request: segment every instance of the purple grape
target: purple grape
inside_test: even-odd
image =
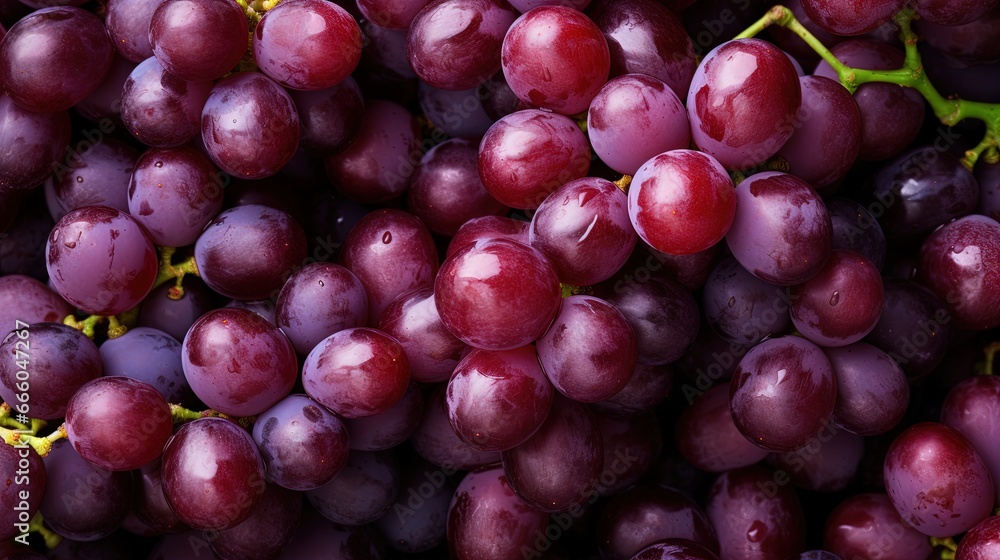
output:
[[[29,525],[39,508],[47,487],[47,473],[42,459],[34,449],[26,443],[15,445],[0,443],[0,481],[5,482],[0,488],[0,500],[3,528],[0,532],[0,539],[6,541],[23,534],[27,534]]]
[[[629,381],[624,388],[611,398],[592,404],[595,409],[612,415],[629,417],[649,411],[668,397],[673,384],[673,371],[670,366],[638,364]]]
[[[1000,163],[994,164],[990,164],[981,161],[977,166],[975,170],[976,178],[980,188],[981,195],[977,213],[987,216],[995,220],[1000,220]]]
[[[878,269],[865,256],[848,250],[836,249],[818,272],[803,283],[792,288],[790,292],[791,301],[790,312],[792,323],[801,334],[811,341],[827,347],[848,345],[861,340],[874,328],[881,314],[883,293],[882,282]]]
[[[831,0],[801,0],[802,6],[809,19],[821,28],[830,33],[837,35],[860,35],[874,30],[891,19],[906,4],[905,0],[866,0],[849,6],[845,4]]]
[[[292,157],[298,148],[300,131],[298,115],[292,97],[277,83],[259,72],[239,72],[217,81],[204,104],[201,119],[201,138],[207,153],[220,168],[230,174],[247,179],[259,179],[276,174]],[[167,0],[161,7],[173,2],[187,2],[195,0]],[[211,0],[196,0],[202,3]]]
[[[832,365],[837,386],[837,399],[833,417],[835,422],[849,431],[864,436],[876,435],[889,431],[902,420],[909,404],[910,391],[906,376],[889,355],[875,347],[861,341],[847,346],[824,349]]]
[[[767,451],[751,443],[738,429],[730,412],[729,387],[725,384],[715,386],[699,396],[686,408],[682,411],[676,425],[675,436],[677,448],[685,460],[698,469],[709,472],[724,472],[732,469],[749,466],[759,462],[767,456]]]
[[[853,200],[845,198],[835,198],[826,201],[826,206],[831,219],[832,233],[832,245],[834,249],[845,249],[854,251],[867,257],[880,271],[883,267],[887,250],[884,232],[871,212],[859,203]]]
[[[52,112],[37,113],[19,107],[5,92],[0,97],[0,123],[5,133],[0,139],[0,191],[14,192],[33,189],[43,182],[53,170],[53,165],[59,166],[59,158],[67,153],[67,147],[70,143],[70,123],[68,113],[64,110]]]
[[[210,543],[206,541],[204,532],[192,530],[185,532],[163,536],[156,544],[150,553],[149,560],[184,560],[193,557],[200,558],[204,555],[204,560],[219,560],[218,556],[211,550]]]
[[[134,484],[135,500],[132,511],[137,518],[158,534],[171,534],[187,530],[188,526],[176,515],[169,505],[163,492],[162,481],[162,462],[158,459],[144,465],[134,473]]]
[[[496,93],[491,89],[496,87],[491,79],[475,87],[463,90],[451,91],[432,87],[422,82],[418,86],[418,98],[421,110],[425,118],[431,122],[436,129],[433,134],[442,133],[453,138],[480,139],[496,119],[491,116],[484,104],[489,104]]]
[[[889,497],[881,493],[855,494],[842,501],[830,514],[826,522],[823,540],[824,548],[837,554],[845,560],[856,558],[879,558],[885,560],[909,560],[929,557],[932,547],[927,537],[912,527],[902,519],[893,507]]]
[[[154,10],[148,27],[149,39],[154,55],[169,73],[185,81],[214,80],[220,78],[235,67],[243,57],[247,49],[249,33],[247,18],[237,4],[223,0],[165,0]]]
[[[906,373],[908,377],[915,379],[930,373],[943,359],[949,343],[951,329],[950,325],[951,319],[944,304],[927,288],[913,281],[886,279],[884,285],[883,307],[878,323],[865,340],[886,352]]]
[[[956,430],[966,437],[976,450],[985,464],[995,484],[998,498],[1000,495],[1000,457],[1000,451],[995,444],[997,434],[1000,429],[1000,409],[997,405],[1000,392],[1000,378],[992,376],[976,376],[962,381],[950,390],[943,403],[941,413],[941,423]]]
[[[298,560],[304,558],[312,558],[316,560],[384,560],[386,556],[386,547],[384,537],[373,525],[365,525],[357,527],[346,527],[332,522],[317,513],[311,508],[304,508],[300,525],[291,541],[277,558],[281,560]]]
[[[166,283],[154,289],[143,301],[139,308],[138,326],[160,330],[179,341],[183,340],[190,326],[201,316],[216,306],[212,299],[211,292],[200,279],[187,275],[183,282],[184,295],[174,300],[169,294],[174,287],[174,283]]]
[[[638,485],[613,497],[603,510],[596,529],[596,536],[601,557],[610,560],[630,560],[652,544],[668,539],[687,539],[709,551],[718,551],[718,541],[713,527],[706,514],[694,500],[676,489],[659,486]]]
[[[930,0],[915,0],[914,9],[921,19],[941,25],[961,25],[970,23],[981,18],[998,6],[998,2],[994,0],[974,0],[952,1]]]
[[[137,139],[150,146],[166,148],[180,146],[198,137],[201,131],[202,112],[214,85],[209,80],[185,81],[167,72],[157,58],[151,56],[136,66],[125,82],[121,91],[121,118],[124,125]]]
[[[420,457],[441,468],[443,472],[451,474],[460,470],[473,470],[488,465],[500,463],[501,457],[498,451],[481,451],[467,444],[459,437],[451,426],[446,398],[446,385],[440,384],[426,397],[423,415],[416,430],[410,438],[410,443]]]
[[[406,30],[422,8],[428,4],[430,0],[357,0],[357,8],[364,18],[382,27],[397,30]]]
[[[651,545],[636,553],[630,560],[718,560],[718,556],[706,548],[688,539],[667,539]]]
[[[386,537],[388,544],[396,550],[411,554],[430,551],[446,540],[447,516],[454,488],[443,472],[424,462],[418,461],[409,466],[403,473],[399,494],[389,512],[374,523]]]
[[[110,0],[106,6],[105,24],[113,45],[120,56],[134,63],[139,63],[153,56],[153,52],[148,33],[149,25],[155,11],[163,0]]]
[[[163,492],[172,508],[181,520],[193,528],[201,530],[221,530],[235,527],[251,516],[265,489],[265,469],[257,448],[250,436],[240,425],[226,419],[206,417],[184,424],[169,441],[163,451],[162,466]]]
[[[318,488],[306,492],[306,497],[318,513],[330,520],[342,525],[355,526],[363,525],[375,521],[387,513],[400,491],[401,477],[399,462],[392,451],[373,452],[351,451],[345,466],[330,482]]]
[[[668,364],[679,359],[690,345],[697,334],[700,322],[697,303],[694,298],[685,288],[675,281],[665,278],[652,277],[646,282],[631,282],[622,286],[616,286],[612,293],[603,294],[604,299],[617,308],[626,317],[636,336],[638,356],[638,363],[649,365]]]
[[[321,262],[310,264],[295,272],[282,287],[275,309],[275,322],[288,337],[299,354],[306,355],[324,338],[341,330],[363,326],[368,322],[368,299],[363,285],[350,270],[332,263]]]
[[[104,123],[106,127],[108,122],[103,119],[120,120],[123,85],[136,67],[136,63],[130,61],[115,53],[110,69],[101,84],[87,97],[75,105],[76,111],[85,118],[95,123],[100,127]]]
[[[436,383],[448,380],[461,358],[462,354],[468,347],[458,339],[444,326],[436,306],[432,288],[426,287],[403,293],[384,310],[378,324],[378,328],[396,339],[403,346],[410,364],[411,379],[423,383]]]
[[[498,216],[486,216],[472,219],[463,224],[452,238],[446,251],[445,258],[449,258],[462,249],[474,245],[478,242],[498,238],[508,239],[529,246],[529,222],[518,219]]]
[[[796,450],[769,456],[769,463],[780,472],[785,473],[795,485],[815,492],[835,492],[845,490],[854,480],[858,474],[865,451],[865,442],[861,436],[831,426],[804,446]]]
[[[764,339],[785,332],[792,323],[788,312],[790,296],[784,289],[760,279],[750,273],[731,257],[720,262],[713,270],[704,287],[702,301],[702,306],[707,323],[723,338],[730,342],[746,345],[754,345]]]
[[[41,8],[17,22],[6,34],[0,54],[0,76],[6,93],[20,107],[26,110],[44,113],[65,110],[86,98],[100,85],[111,66],[114,49],[102,22],[97,16],[80,8],[69,6]]]
[[[291,91],[290,94],[295,104],[300,124],[300,146],[308,153],[324,157],[334,155],[346,149],[360,133],[364,115],[365,101],[357,82],[349,76],[335,85],[325,89],[314,91]]]
[[[50,323],[59,323],[73,311],[69,304],[47,286],[34,278],[18,274],[0,275],[0,332],[16,329],[18,321],[28,324],[45,322]]]
[[[992,516],[985,519],[967,532],[962,538],[955,553],[955,560],[986,560],[1000,553],[1000,540],[996,537],[1000,531],[1000,516]]]
[[[601,496],[613,496],[634,485],[647,474],[660,460],[664,445],[661,423],[653,411],[647,411],[625,418],[615,417],[591,407],[595,414],[603,443],[603,466],[601,470],[603,477],[595,492]]]
[[[421,390],[415,383],[411,383],[397,403],[382,413],[360,418],[346,418],[344,422],[350,434],[350,448],[354,450],[369,451],[380,451],[395,447],[405,442],[417,428],[423,412],[424,401]]]
[[[132,475],[127,472],[108,471],[86,460],[77,453],[69,442],[56,442],[44,460],[46,476],[46,489],[39,510],[49,528],[66,538],[78,541],[94,541],[110,535],[119,527],[129,511],[132,501]]]
[[[303,499],[301,494],[270,483],[265,488],[260,500],[250,517],[238,525],[212,534],[211,547],[222,559],[267,560],[275,558],[292,539],[296,532],[303,507]]]
[[[583,286],[595,284],[610,278],[624,265],[636,244],[637,237],[628,217],[628,197],[612,183],[603,179],[587,177],[566,183],[558,188],[541,203],[532,218],[527,241],[546,256],[555,269],[561,282]]]
[[[55,166],[51,177],[56,198],[63,211],[60,215],[52,218],[59,219],[67,212],[87,206],[106,206],[128,213],[128,184],[139,157],[139,152],[127,144],[108,138],[66,161],[66,165]]]
[[[257,417],[252,432],[253,438],[261,453],[269,480],[291,490],[305,491],[317,488],[332,480],[347,463],[349,434],[343,421],[305,395],[295,394],[286,397]]]

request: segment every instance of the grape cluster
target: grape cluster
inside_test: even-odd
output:
[[[455,560],[997,560],[1000,554],[1000,377],[992,375],[1000,340],[1000,71],[999,0],[792,0],[786,8],[741,0],[0,0],[0,558]]]

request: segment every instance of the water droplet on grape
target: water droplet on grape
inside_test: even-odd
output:
[[[767,526],[759,520],[755,520],[748,529],[747,536],[748,541],[753,542],[760,542],[767,536]]]
[[[387,231],[383,234],[382,238],[382,242],[385,244],[389,244],[392,240],[392,236],[391,232]]]
[[[84,180],[81,176],[77,176],[76,179],[76,180],[78,183],[82,183]]]
[[[76,242],[71,242],[73,241],[64,243],[64,246],[69,249],[74,249],[76,246]]]
[[[158,168],[162,168],[163,164],[163,162],[162,161],[158,161],[153,165]]]
[[[323,280],[319,280],[319,282],[318,282],[320,287],[325,287],[325,284]]]
[[[733,307],[734,307],[736,303],[736,300],[735,296],[733,296],[729,299],[728,303],[728,307],[732,308]]]
[[[952,252],[956,254],[959,254],[965,251],[965,246],[960,244],[956,244],[951,247]]]
[[[588,189],[580,193],[578,197],[578,203],[581,208],[585,206],[589,200],[590,200],[594,197],[595,193],[594,191]]]
[[[552,80],[552,75],[550,70],[546,65],[544,68],[543,66],[542,79],[547,82],[553,81]]]
[[[839,291],[835,291],[832,295],[829,303],[830,303],[831,306],[836,306],[839,302],[839,300],[840,296]]]

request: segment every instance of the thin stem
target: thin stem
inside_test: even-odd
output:
[[[63,537],[46,527],[40,512],[37,512],[29,524],[29,532],[37,532],[42,538],[45,544],[46,548],[50,550],[56,548],[62,541]]]
[[[0,404],[0,427],[3,427],[24,432],[30,429],[28,425],[18,422],[15,418],[11,417],[12,409],[9,404],[5,402]]]
[[[39,455],[43,457],[47,455],[51,450],[53,443],[68,436],[64,425],[60,425],[57,429],[47,436],[37,436],[25,431],[0,428],[0,437],[6,443],[13,446],[19,446],[26,443],[36,450]]]
[[[207,417],[231,418],[229,416],[211,409],[203,411],[194,411],[177,404],[170,404],[170,409],[174,423],[183,423],[192,421]]]
[[[627,194],[628,193],[628,189],[631,183],[633,176],[625,174],[619,179],[613,182],[620,190]]]
[[[992,342],[984,348],[985,360],[982,371],[982,375],[993,375],[994,371],[993,367],[996,360],[997,353],[1000,352],[1000,342]]]
[[[66,325],[75,328],[83,332],[88,338],[93,339],[95,336],[95,329],[97,325],[105,321],[106,317],[97,315],[91,315],[82,320],[78,320],[75,316],[69,315],[62,321]]]
[[[940,547],[943,549],[939,553],[940,558],[943,560],[954,560],[957,548],[957,544],[952,537],[940,538],[934,537],[930,537],[930,542],[933,548]]]
[[[160,263],[158,275],[154,284],[154,288],[172,280],[176,282],[175,286],[171,288],[168,297],[176,300],[183,297],[183,289],[181,284],[185,275],[190,274],[195,276],[199,276],[197,265],[194,256],[190,256],[179,263],[173,264],[173,258],[176,252],[176,248],[170,247],[159,247]]]

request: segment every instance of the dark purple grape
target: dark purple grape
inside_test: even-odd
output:
[[[966,437],[976,450],[985,464],[994,482],[998,498],[1000,495],[1000,457],[1000,449],[995,444],[1000,427],[1000,378],[988,374],[963,380],[950,390],[943,403],[941,413],[941,423],[956,430]]]
[[[165,332],[176,340],[181,341],[192,324],[201,316],[216,306],[212,298],[211,292],[202,281],[187,274],[183,282],[183,295],[178,299],[173,299],[169,294],[175,288],[175,283],[165,283],[151,291],[139,307],[138,326],[152,328]]]
[[[397,339],[405,350],[410,366],[411,379],[423,383],[435,383],[445,381],[450,377],[467,346],[453,335],[443,324],[437,309],[432,288],[424,287],[404,293],[391,303],[383,312],[378,324],[379,329]]]
[[[174,513],[163,492],[162,481],[162,461],[155,460],[134,471],[134,487],[135,501],[132,507],[132,512],[140,521],[157,534],[172,534],[187,530],[188,526]]]
[[[300,124],[300,146],[308,153],[324,157],[336,154],[346,149],[360,133],[365,111],[365,101],[357,82],[349,76],[330,88],[314,91],[290,91],[291,96],[296,106]]]
[[[847,198],[836,198],[826,201],[826,206],[831,219],[832,231],[832,245],[834,249],[845,249],[854,251],[867,257],[880,271],[883,267],[887,250],[884,232],[871,212],[858,202]]]
[[[663,431],[659,420],[653,411],[647,411],[628,417],[611,416],[609,412],[601,412],[592,406],[601,434],[604,462],[596,493],[601,496],[612,496],[634,485],[648,473],[660,460],[664,445]],[[592,495],[589,501],[593,501]]]
[[[715,553],[719,550],[715,531],[705,512],[693,499],[676,489],[650,485],[638,485],[614,496],[602,511],[595,535],[602,558],[609,560],[630,560],[652,544],[668,539],[687,539]]]
[[[998,6],[998,2],[994,0],[965,0],[957,1],[951,0],[947,1],[939,0],[914,0],[914,10],[921,19],[941,25],[951,25],[949,26],[968,24],[981,18]]]
[[[149,146],[162,147],[180,146],[198,137],[201,131],[202,112],[214,85],[209,80],[185,81],[167,72],[157,58],[151,56],[136,66],[125,82],[121,91],[121,119],[126,128],[138,139]]]
[[[65,154],[69,162],[70,126],[68,113],[64,111],[37,113],[19,107],[5,92],[0,97],[0,123],[5,133],[0,139],[0,191],[25,191],[37,187],[53,170],[53,165],[57,170],[64,166],[57,161]]]
[[[988,469],[970,442],[959,432],[942,424],[931,422],[922,422],[911,426],[894,440],[885,458],[884,471],[886,489],[894,507],[905,521],[922,533],[936,537],[945,537],[961,533],[970,529],[990,514],[996,494]]]
[[[190,530],[190,531],[174,534],[165,535],[158,541],[150,553],[149,560],[185,560],[194,557],[205,560],[219,560],[218,556],[212,551],[205,532]]]
[[[874,328],[881,314],[883,294],[882,279],[876,266],[861,254],[837,248],[818,272],[803,283],[792,288],[790,292],[791,301],[790,312],[792,323],[801,334],[811,341],[826,347],[847,345],[859,341]]]
[[[262,413],[288,395],[297,381],[298,361],[291,343],[278,328],[256,313],[244,309],[222,308],[207,312],[193,324],[182,343],[182,360],[185,376],[192,390],[201,401],[216,411],[235,416],[250,416]]]
[[[382,27],[397,30],[406,30],[420,10],[429,3],[429,0],[358,0],[356,4],[358,10],[364,18]]]
[[[908,377],[915,379],[930,373],[943,359],[949,343],[951,318],[944,304],[927,288],[910,280],[886,279],[884,285],[883,307],[878,323],[865,340],[884,351],[901,366]]]
[[[819,433],[831,420],[836,401],[836,382],[830,361],[819,347],[805,339],[794,336],[785,336],[766,340],[754,347],[742,358],[732,379],[730,389],[731,409],[735,425],[746,438],[762,448],[779,452],[791,451],[803,446]]]
[[[736,216],[726,236],[727,244],[734,256],[749,272],[766,281],[782,286],[799,284],[809,279],[821,269],[832,251],[831,220],[822,199],[805,181],[793,175],[770,171],[754,174],[736,186],[737,202]]]
[[[238,4],[224,0],[165,0],[153,12],[148,28],[149,38],[153,53],[166,70],[175,76],[188,81],[211,80],[220,78],[235,67],[243,57],[248,47],[249,29],[247,19]]]
[[[115,54],[110,69],[101,84],[86,98],[75,105],[75,110],[85,118],[95,123],[99,127],[103,124],[108,127],[107,119],[120,120],[123,85],[136,67],[135,63]]]
[[[718,556],[706,548],[688,539],[667,539],[651,545],[636,553],[630,560],[718,560]]]
[[[496,88],[491,79],[475,87],[456,91],[434,88],[422,82],[418,83],[418,99],[423,116],[434,126],[433,135],[443,134],[452,138],[463,138],[473,140],[481,138],[496,119],[491,116],[484,104],[489,104],[494,93],[491,89]]]
[[[437,469],[429,463],[418,461],[411,465],[403,472],[399,494],[389,511],[374,523],[386,538],[389,546],[398,551],[411,554],[428,551],[445,541],[447,526],[447,517],[454,489],[443,471]]]
[[[34,449],[26,442],[14,445],[0,442],[0,501],[3,527],[0,531],[0,539],[6,541],[23,534],[27,534],[30,523],[38,510],[46,491],[47,483],[47,473],[42,459]]]
[[[105,23],[108,33],[117,52],[125,59],[135,63],[139,63],[153,56],[152,46],[149,39],[148,28],[154,12],[163,0],[110,0],[106,7]]]
[[[744,345],[753,345],[766,338],[785,332],[792,323],[788,312],[790,296],[785,289],[769,283],[751,274],[730,256],[716,265],[705,284],[702,294],[702,306],[706,321],[719,335],[728,341]]]
[[[364,326],[368,321],[368,298],[363,285],[353,273],[340,265],[324,262],[310,263],[292,274],[282,288],[275,306],[276,325],[285,333],[299,354],[306,355],[323,339],[339,330]]]
[[[19,274],[0,275],[0,332],[16,329],[18,321],[28,324],[44,322],[59,323],[73,311],[70,305],[47,286],[34,278]]]
[[[910,391],[906,376],[888,354],[869,344],[859,342],[847,346],[824,349],[832,365],[837,387],[837,399],[833,417],[835,422],[849,431],[865,437],[888,432],[902,420],[909,404]]]
[[[358,418],[346,418],[344,422],[350,434],[350,446],[351,450],[378,451],[393,448],[405,442],[417,428],[423,412],[424,401],[421,390],[415,383],[411,383],[397,403],[384,412],[370,416]]]
[[[962,538],[955,553],[955,560],[987,560],[1000,554],[1000,540],[997,535],[1000,531],[1000,516],[992,516],[985,519],[967,532]]]
[[[301,494],[270,483],[265,489],[259,502],[250,516],[240,524],[211,535],[211,547],[222,559],[256,560],[269,560],[275,558],[292,539],[297,530],[303,506],[303,499]]]
[[[17,412],[33,418],[51,420],[64,417],[67,405],[74,394],[87,382],[100,377],[103,371],[100,353],[95,344],[80,331],[60,323],[37,323],[30,325],[22,324],[5,326],[16,330],[8,331],[0,346],[0,397]]]
[[[976,20],[962,25],[941,25],[923,19],[917,23],[921,36],[929,45],[961,60],[973,63],[993,63],[1000,59],[1000,51],[996,42],[989,40],[1000,26],[1000,7],[996,7]]]
[[[801,0],[802,6],[809,19],[821,28],[830,33],[837,35],[860,35],[874,30],[891,19],[906,4],[905,0],[867,0],[850,5],[832,0]]]
[[[281,560],[299,560],[303,558],[311,558],[317,560],[384,560],[386,556],[386,547],[384,537],[373,525],[365,525],[357,527],[347,527],[334,523],[315,512],[312,508],[304,508],[300,525],[292,540],[277,558]]]
[[[83,385],[71,398],[66,408],[65,427],[69,441],[82,457],[105,469],[119,471],[136,469],[159,457],[165,444],[173,432],[173,423],[169,406],[163,395],[150,384],[124,376],[109,376],[95,379]]]
[[[251,516],[265,489],[265,469],[253,439],[240,425],[225,419],[208,417],[196,420],[182,426],[168,442],[163,451],[162,466],[162,479],[163,491],[173,510],[183,522],[198,530],[221,530],[235,527]]]
[[[67,212],[87,206],[106,206],[128,213],[128,184],[139,157],[139,152],[132,147],[116,140],[109,138],[68,159],[65,166],[61,165],[55,167],[51,178],[54,195],[62,209],[61,214],[52,218],[59,219]]]
[[[100,85],[111,66],[114,49],[102,22],[97,16],[80,8],[69,6],[41,8],[17,22],[6,34],[0,54],[0,76],[6,93],[20,108],[41,113],[61,111],[71,107],[88,96]]]
[[[834,492],[846,490],[859,473],[865,449],[864,437],[830,426],[801,448],[789,452],[770,454],[769,463],[780,472],[785,473],[795,485],[815,492]]]
[[[648,365],[638,364],[629,381],[622,390],[612,397],[606,400],[593,403],[594,409],[616,416],[628,417],[652,410],[657,405],[665,400],[670,393],[673,383],[673,371],[670,366],[662,365]]]
[[[683,410],[677,421],[674,435],[677,449],[685,460],[698,469],[709,472],[724,472],[732,469],[749,466],[759,462],[767,456],[768,451],[751,443],[740,431],[735,424],[730,410],[729,385],[721,384],[708,389]]]
[[[46,489],[39,511],[44,518],[47,526],[63,537],[79,541],[93,541],[110,535],[119,527],[129,511],[132,501],[132,475],[127,472],[113,472],[99,467],[81,457],[69,442],[56,442],[44,460],[46,476]]]
[[[628,320],[636,336],[638,356],[638,363],[649,365],[668,364],[679,359],[696,337],[700,322],[697,303],[692,295],[680,284],[667,278],[651,277],[645,282],[632,282],[622,285],[616,285],[612,293],[603,294],[604,299],[617,308]]]
[[[342,525],[357,526],[373,522],[388,513],[400,491],[401,477],[399,462],[392,451],[370,452],[350,451],[346,465],[331,481],[320,487],[306,492],[306,497],[315,509],[326,518]]]
[[[269,480],[288,489],[303,491],[314,489],[329,482],[347,463],[349,434],[343,421],[305,395],[290,395],[259,415],[255,421],[252,434],[263,458]]]
[[[440,384],[427,396],[423,412],[423,416],[416,430],[410,438],[410,442],[417,454],[431,463],[439,467],[447,474],[452,474],[460,470],[473,470],[488,465],[500,463],[501,457],[498,451],[481,451],[463,442],[451,426],[446,398],[446,384]]]
[[[932,547],[927,537],[912,527],[902,519],[893,507],[889,497],[881,493],[855,494],[842,501],[830,514],[826,521],[823,542],[824,548],[837,554],[845,560],[857,558],[878,558],[882,560],[902,560],[925,559],[931,555]]]
[[[298,115],[292,98],[279,84],[259,72],[238,72],[216,82],[204,104],[201,119],[201,138],[207,153],[219,167],[228,173],[245,179],[259,179],[276,174],[292,157],[298,148],[300,131]],[[192,2],[197,0],[167,0],[162,6],[175,2]]]
[[[987,216],[995,220],[1000,220],[1000,163],[992,164],[980,161],[975,169],[976,178],[980,188],[981,195],[977,213]]]

